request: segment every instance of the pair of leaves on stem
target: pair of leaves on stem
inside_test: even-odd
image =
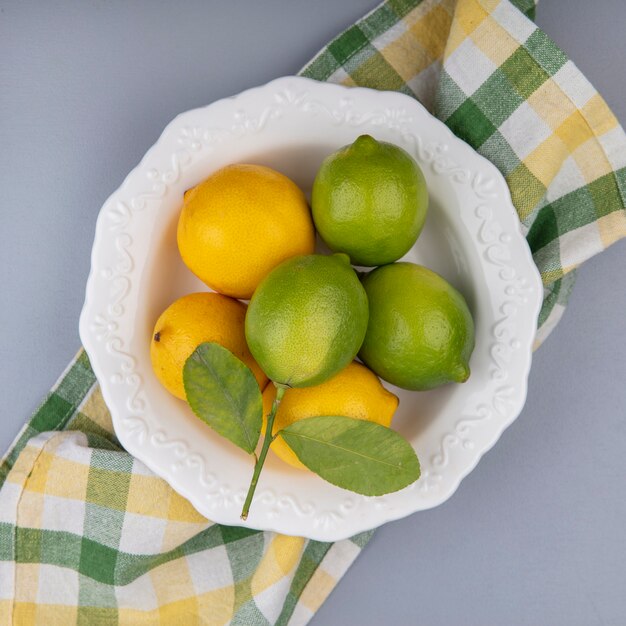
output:
[[[380,495],[404,488],[419,478],[419,462],[413,449],[404,438],[395,431],[375,423],[342,416],[319,416],[300,420],[273,434],[282,437],[304,465],[332,484],[368,496]],[[188,402],[195,414],[217,432],[250,454],[254,454],[259,440],[263,419],[263,406],[261,393],[251,370],[228,350],[216,343],[203,343],[191,354],[184,367],[184,384]]]

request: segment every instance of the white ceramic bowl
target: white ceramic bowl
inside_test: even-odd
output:
[[[288,76],[178,116],[103,207],[98,218],[80,334],[109,407],[117,435],[127,449],[190,501],[202,514],[219,523],[265,529],[327,541],[336,540],[444,502],[519,413],[524,404],[537,318],[542,298],[541,281],[524,238],[505,181],[495,167],[456,137],[412,98],[402,94],[339,86]],[[423,466],[421,479],[406,489],[383,497],[365,497],[334,487],[313,474],[290,468],[276,458],[268,458],[246,523],[238,518],[253,468],[252,459],[197,419],[185,403],[172,397],[156,380],[150,364],[149,347],[154,321],[165,307],[182,294],[207,289],[184,267],[177,250],[175,232],[184,192],[227,163],[247,162],[270,166],[289,176],[308,194],[322,158],[364,133],[397,144],[412,154],[426,175],[431,205],[424,231],[406,259],[423,264],[443,275],[465,295],[476,321],[476,347],[471,360],[471,376],[467,383],[420,393],[391,388],[401,399],[393,425],[413,444]]]

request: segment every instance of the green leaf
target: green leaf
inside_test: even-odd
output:
[[[199,345],[186,362],[183,371],[183,379],[187,400],[194,413],[218,433],[249,453],[253,453],[258,443],[262,422],[262,396],[256,380],[251,370],[228,350],[217,343],[206,342]]]
[[[411,445],[397,432],[376,423],[340,416],[321,416],[304,419],[293,423],[278,432],[304,465],[332,484],[368,496],[381,495],[402,489],[417,480],[420,475],[419,461]]]

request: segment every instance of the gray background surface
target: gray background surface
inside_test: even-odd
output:
[[[3,451],[79,347],[77,328],[96,217],[101,205],[177,113],[296,71],[333,36],[376,5],[375,1],[317,0],[210,2],[132,2],[93,0],[38,2],[0,0],[0,390],[0,447]],[[522,414],[445,505],[382,527],[314,619],[314,625],[556,625],[626,624],[626,384],[626,245],[623,241],[583,266],[565,319],[535,357],[527,405]],[[626,123],[626,4],[620,0],[542,0],[537,21],[569,54],[605,97],[622,123]]]

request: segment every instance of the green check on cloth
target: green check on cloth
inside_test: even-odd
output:
[[[217,525],[199,515],[190,504],[120,447],[86,354],[81,351],[4,457],[0,469],[0,625],[163,624],[301,625],[308,622],[369,539],[369,532],[334,544],[271,533]],[[301,74],[319,80],[402,92],[417,98],[450,129],[496,165],[504,175],[545,286],[537,345],[546,338],[563,314],[578,265],[626,235],[626,136],[606,104],[566,55],[531,21],[535,4],[530,0],[388,0],[331,42],[304,69]]]

